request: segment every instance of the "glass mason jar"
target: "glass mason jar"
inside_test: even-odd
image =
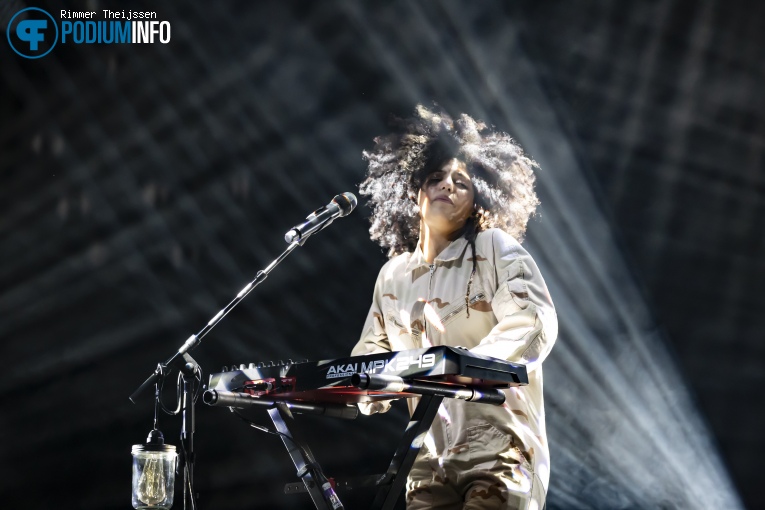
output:
[[[174,491],[174,483],[177,460],[176,446],[169,445],[148,443],[144,444],[133,445],[132,450],[133,461],[132,476],[132,506],[136,509],[170,509],[173,503]]]

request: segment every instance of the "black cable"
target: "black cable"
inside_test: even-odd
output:
[[[159,383],[158,381],[159,389],[158,400],[160,407],[162,411],[169,415],[174,415],[178,412],[173,412],[169,410],[162,399],[162,393],[164,389],[165,378],[167,374],[165,371],[166,367],[159,365],[160,374],[159,375]]]
[[[187,484],[189,492],[191,504],[191,510],[196,510],[196,496],[194,492],[193,485],[189,472],[188,467],[188,463],[186,463],[184,467],[185,473],[185,479],[187,480]]]
[[[161,397],[161,392],[163,391],[165,376],[166,374],[160,373],[160,397],[159,402],[162,409],[166,414],[174,416],[179,414],[181,412],[182,402],[182,393],[181,384],[183,376],[183,373],[179,372],[176,384],[176,409],[172,411],[168,409]],[[192,405],[196,403],[203,387],[202,380],[203,375],[201,368],[197,365],[194,374],[194,379],[196,382],[196,389],[194,389],[194,381],[192,381],[192,392],[194,395]]]
[[[202,381],[203,375],[201,367],[197,364],[195,371],[195,378],[197,381],[197,388],[193,401],[195,404],[196,402],[203,386]]]

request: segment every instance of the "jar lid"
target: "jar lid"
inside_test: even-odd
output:
[[[174,445],[154,444],[146,443],[148,444],[137,444],[132,446],[131,454],[147,452],[174,453],[176,452],[176,448]]]

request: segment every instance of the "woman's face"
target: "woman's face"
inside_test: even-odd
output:
[[[422,220],[425,228],[430,229],[430,233],[448,237],[463,227],[473,211],[475,195],[471,178],[467,170],[465,163],[457,159],[450,159],[441,168],[427,176],[418,194],[418,203]]]

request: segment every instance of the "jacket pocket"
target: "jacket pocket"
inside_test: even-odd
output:
[[[446,312],[446,314],[441,317],[441,321],[444,326],[455,319],[462,314],[466,312],[466,306],[464,301],[459,305]],[[474,307],[478,302],[482,301],[486,298],[486,294],[484,292],[480,292],[470,298],[469,302],[469,306]],[[483,309],[478,311],[484,311]]]
[[[512,448],[512,441],[510,436],[490,424],[483,424],[468,428],[467,432],[468,452],[469,460],[472,465],[480,464],[488,462],[494,462],[501,463],[501,454],[513,449]]]

